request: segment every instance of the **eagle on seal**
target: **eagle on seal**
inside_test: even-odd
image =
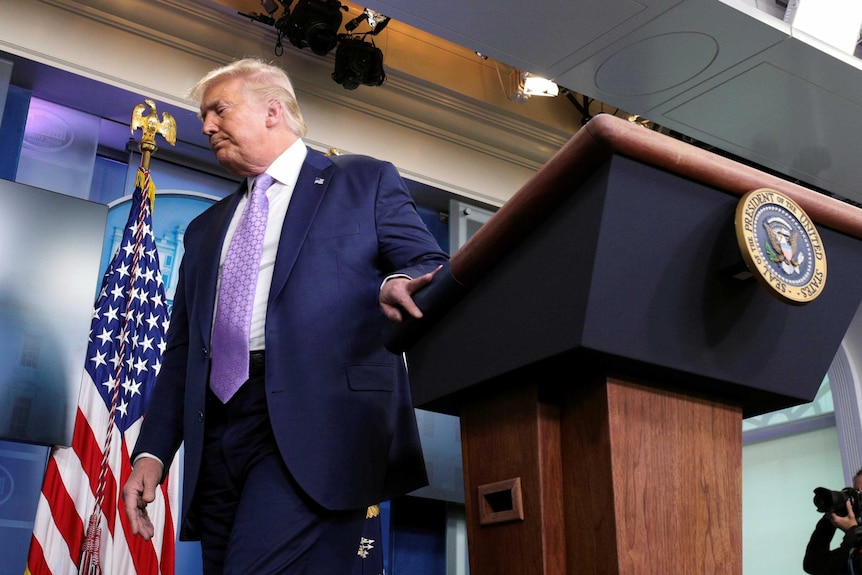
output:
[[[780,265],[787,274],[799,272],[799,267],[805,257],[801,252],[797,253],[798,236],[798,232],[791,232],[788,226],[781,222],[776,225],[772,221],[762,223],[765,229],[772,249],[769,254],[772,261]]]

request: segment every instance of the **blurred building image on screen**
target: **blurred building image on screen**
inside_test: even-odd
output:
[[[46,445],[70,445],[78,395],[87,347],[89,325],[99,280],[99,264],[106,220],[107,207],[96,203],[9,181],[0,181],[0,288],[0,438]]]

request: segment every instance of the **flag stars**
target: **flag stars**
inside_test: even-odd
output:
[[[156,329],[158,325],[159,319],[154,313],[150,313],[146,321],[149,330]]]
[[[101,341],[101,345],[103,346],[109,342],[113,338],[113,333],[106,328],[103,328],[102,333],[96,337]]]
[[[146,304],[148,300],[148,296],[146,291],[144,290],[140,290],[140,288],[135,296],[140,302],[142,306],[143,305]]]
[[[117,284],[111,291],[111,296],[112,296],[114,300],[119,299],[123,299],[124,297],[124,291],[121,285]]]
[[[141,372],[147,370],[147,361],[143,358],[139,358],[137,362],[134,363],[134,369],[139,376]]]
[[[105,359],[106,353],[98,352],[90,359],[94,364],[94,369],[99,367],[101,365],[107,366]]]
[[[118,320],[118,308],[111,306],[106,311],[107,322],[110,323]]]
[[[145,336],[139,343],[139,344],[144,353],[149,350],[153,350],[153,337]]]
[[[115,424],[123,430],[142,414],[144,407],[142,400],[147,394],[161,368],[162,356],[166,347],[164,340],[167,327],[168,302],[165,297],[163,279],[159,269],[159,260],[146,199],[140,196],[140,190],[136,190],[137,203],[124,230],[120,245],[106,271],[93,312],[89,337],[86,370],[108,408],[113,410]]]
[[[102,384],[107,390],[112,391],[117,383],[112,379],[110,378],[103,380]]]
[[[140,395],[141,382],[131,378],[127,378],[124,384],[123,383],[123,388],[128,396],[133,397],[136,395]]]

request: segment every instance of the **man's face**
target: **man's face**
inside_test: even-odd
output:
[[[853,484],[853,488],[857,490],[858,491],[862,491],[862,476],[859,476],[854,478]]]
[[[220,164],[231,173],[240,176],[248,176],[260,174],[269,165],[267,140],[268,126],[267,120],[268,106],[249,96],[243,88],[243,78],[233,78],[214,83],[205,91],[201,104],[200,115],[203,123],[202,132],[209,137],[210,146]]]

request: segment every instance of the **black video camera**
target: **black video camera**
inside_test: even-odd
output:
[[[862,518],[862,492],[852,488],[847,487],[839,491],[833,491],[823,487],[819,487],[814,490],[814,496],[813,500],[817,511],[824,513],[829,512],[834,513],[838,516],[844,517],[848,515],[846,503],[849,499],[854,514],[858,519]]]

